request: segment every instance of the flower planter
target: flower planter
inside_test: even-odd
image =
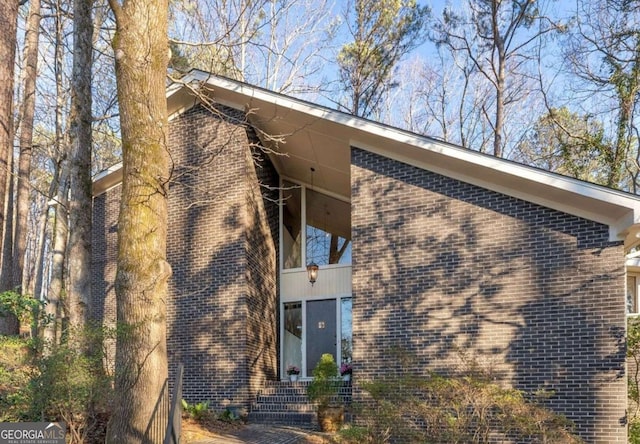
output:
[[[289,376],[289,380],[292,382],[296,382],[298,379],[298,375],[296,374],[290,374]]]
[[[322,432],[337,432],[341,427],[343,423],[344,413],[344,406],[336,406],[330,405],[328,406],[319,406],[317,412],[318,424]]]
[[[351,374],[344,374],[343,376],[342,374],[343,381],[351,381]]]

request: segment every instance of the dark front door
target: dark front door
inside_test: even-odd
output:
[[[306,345],[307,367],[307,375],[311,377],[314,369],[322,354],[329,353],[336,357],[336,340],[337,336],[336,319],[336,299],[330,299],[329,300],[307,301],[307,330]]]

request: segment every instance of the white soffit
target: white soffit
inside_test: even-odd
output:
[[[194,71],[183,79],[194,86],[203,85],[212,92],[216,102],[242,110],[251,111],[250,120],[272,134],[291,133],[292,124],[301,132],[308,131],[309,135],[294,134],[311,142],[314,157],[305,159],[308,164],[322,161],[327,164],[328,148],[323,151],[319,138],[326,137],[332,153],[342,152],[343,156],[331,166],[336,174],[348,175],[350,146],[359,148],[488,189],[608,225],[611,240],[625,239],[627,246],[639,239],[640,225],[640,197],[487,155],[316,105],[232,80],[213,76],[202,71]],[[192,106],[195,102],[194,94],[181,84],[175,84],[167,90],[169,113],[174,114]],[[335,189],[336,193],[343,194],[349,190]],[[300,163],[297,168],[302,171],[304,163]],[[287,157],[280,160],[287,163]]]
[[[121,183],[122,179],[122,162],[120,162],[100,172],[94,176],[92,184],[92,193],[94,197],[99,195],[105,192],[109,189]]]

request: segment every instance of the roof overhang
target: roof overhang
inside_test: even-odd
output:
[[[316,187],[336,196],[350,199],[350,147],[356,147],[427,170],[498,192],[601,223],[609,226],[610,240],[624,240],[627,249],[640,242],[640,197],[491,156],[296,99],[236,81],[219,77],[200,71],[193,71],[180,82],[172,84],[167,91],[168,110],[170,116],[178,115],[200,101],[199,94],[204,94],[218,103],[247,112],[250,122],[266,134],[276,135],[281,142],[274,149],[283,154],[271,156],[274,164],[283,177],[309,183],[311,166],[315,169],[313,180]],[[106,186],[113,186],[113,180],[101,175],[94,184],[94,190],[98,192]],[[113,171],[106,176],[118,174]]]

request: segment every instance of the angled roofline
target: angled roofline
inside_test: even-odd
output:
[[[486,154],[332,109],[244,83],[194,69],[180,81],[169,86],[167,90],[169,116],[179,114],[195,105],[198,101],[192,90],[212,91],[217,102],[244,111],[251,109],[258,110],[269,107],[269,112],[285,118],[288,113],[297,113],[312,119],[330,122],[348,131],[348,143],[352,146],[498,192],[608,225],[611,241],[624,240],[627,249],[640,242],[640,196],[591,183]]]

